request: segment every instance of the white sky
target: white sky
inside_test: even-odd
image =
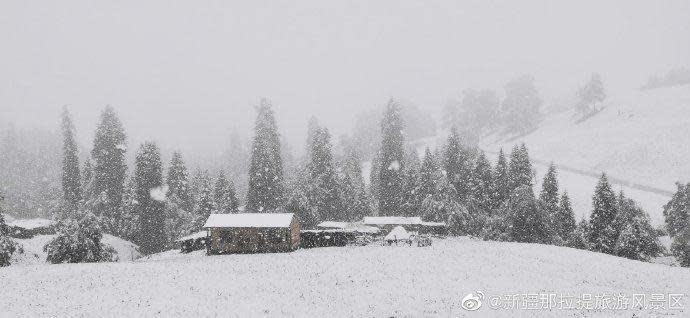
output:
[[[467,87],[500,89],[507,80],[523,73],[533,73],[546,99],[570,93],[594,71],[600,72],[610,92],[639,86],[652,73],[662,73],[673,67],[690,66],[690,1],[317,1],[0,1],[0,122],[14,122],[19,126],[35,125],[56,129],[61,105],[69,105],[75,118],[81,144],[89,147],[100,109],[110,103],[118,111],[134,144],[145,139],[157,140],[165,148],[179,148],[185,151],[221,151],[234,126],[245,136],[249,136],[254,119],[253,107],[263,97],[271,98],[278,114],[279,126],[297,151],[302,148],[308,118],[313,114],[338,135],[350,129],[356,110],[382,105],[392,96],[411,101],[436,113],[447,98],[454,97]]]

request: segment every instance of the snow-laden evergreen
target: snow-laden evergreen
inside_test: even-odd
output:
[[[107,106],[100,115],[100,121],[97,127],[91,155],[94,161],[93,165],[93,198],[97,201],[95,207],[95,213],[103,220],[106,231],[117,234],[114,230],[121,221],[120,214],[127,168],[124,156],[127,148],[125,131],[115,111],[111,106]]]
[[[62,184],[64,200],[71,206],[69,209],[76,210],[77,204],[81,201],[82,197],[81,177],[79,169],[79,162],[78,151],[74,135],[75,129],[68,109],[64,106],[62,114],[62,124],[61,124],[63,140],[62,175]]]
[[[88,211],[82,211],[82,216],[78,221],[72,220],[65,221],[60,225],[60,229],[56,237],[44,246],[44,250],[47,254],[47,261],[52,264],[69,263],[77,263],[108,262],[117,260],[113,249],[102,242],[103,235],[98,221],[95,215]]]
[[[140,222],[138,239],[137,241],[141,249],[142,253],[147,254],[162,251],[166,243],[165,228],[165,198],[162,199],[153,194],[158,191],[163,187],[163,177],[162,164],[159,150],[155,143],[149,142],[142,144],[137,153],[135,163],[134,179],[136,188],[135,193],[135,198],[136,202],[134,206]]]
[[[11,261],[12,255],[16,252],[19,247],[17,243],[9,237],[9,229],[6,223],[4,216],[5,211],[4,204],[4,195],[0,190],[0,267],[8,266],[11,265]]]
[[[664,205],[664,209],[663,213],[665,218],[666,227],[673,240],[671,248],[672,253],[678,260],[681,266],[690,267],[690,183],[684,185],[677,182],[677,190],[670,201]]]
[[[257,109],[257,117],[254,129],[254,134],[249,171],[249,182],[246,207],[248,211],[265,212],[273,211],[282,206],[285,198],[285,191],[283,183],[283,163],[281,157],[281,148],[280,139],[274,114],[272,107],[268,100],[263,99]]]
[[[224,171],[221,170],[216,180],[214,188],[214,200],[217,209],[219,213],[237,213],[238,211],[239,204],[234,186],[234,183],[226,178]]]
[[[194,216],[194,221],[191,226],[191,228],[186,232],[193,233],[201,230],[209,215],[216,213],[217,209],[214,198],[213,188],[211,178],[208,171],[202,171],[198,177],[198,186],[193,214]]]
[[[185,163],[180,152],[173,152],[166,178],[166,183],[168,186],[168,196],[169,200],[174,200],[178,206],[186,211],[192,211],[194,203],[190,187],[189,176],[186,164]]]
[[[399,215],[402,203],[403,185],[404,136],[403,134],[404,124],[400,112],[400,107],[397,102],[391,99],[388,103],[381,122],[381,130],[382,140],[380,156],[378,200],[379,204],[378,208],[380,216],[392,216]]]
[[[456,190],[460,202],[467,202],[470,190],[470,182],[472,175],[471,153],[466,149],[456,128],[452,128],[446,144],[444,155],[444,162],[443,162],[447,177]]]
[[[593,208],[589,222],[589,240],[592,250],[605,253],[612,254],[615,248],[616,234],[615,227],[613,223],[617,213],[617,201],[616,196],[610,185],[606,174],[602,174],[596,187],[593,197]]]

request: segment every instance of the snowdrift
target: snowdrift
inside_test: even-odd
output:
[[[607,293],[637,294],[690,293],[690,269],[633,261],[608,255],[561,247],[533,244],[487,242],[462,238],[435,241],[432,247],[421,248],[406,246],[378,246],[306,249],[290,253],[205,256],[203,252],[184,254],[171,251],[133,262],[59,265],[46,267],[28,266],[13,266],[0,269],[0,279],[4,283],[0,306],[8,316],[162,316],[166,317],[213,316],[270,317],[274,316],[315,317],[449,317],[453,316],[484,317],[552,317],[556,316],[651,317],[669,314],[681,317],[688,312],[634,309],[610,311],[581,310],[557,311],[509,310],[492,310],[486,304],[475,313],[461,310],[461,301],[469,293],[481,291],[488,296],[521,293],[563,293],[573,295]]]

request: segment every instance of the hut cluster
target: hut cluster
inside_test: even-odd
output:
[[[431,236],[443,236],[447,234],[446,224],[441,222],[426,222],[417,217],[365,217],[359,222],[345,222],[327,221],[319,223],[316,229],[301,230],[299,220],[294,213],[240,213],[236,214],[211,214],[205,223],[202,231],[177,239],[182,252],[206,249],[207,254],[282,252],[289,252],[301,248],[355,245],[367,245],[379,240],[385,245],[412,244],[417,241],[418,246],[426,246],[431,244]]]

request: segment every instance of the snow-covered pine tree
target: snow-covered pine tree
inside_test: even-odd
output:
[[[427,197],[434,195],[437,190],[437,183],[439,180],[438,172],[440,172],[439,167],[432,153],[429,148],[426,148],[424,157],[421,166],[419,176],[419,186],[416,192],[418,197],[419,202],[423,202]]]
[[[471,203],[469,209],[471,213],[479,213],[490,217],[492,213],[493,203],[491,197],[495,190],[493,188],[493,178],[491,165],[483,151],[479,151],[470,181],[470,201]],[[479,209],[476,211],[471,211],[474,209]]]
[[[192,212],[194,205],[194,200],[191,192],[188,171],[185,163],[180,152],[174,152],[169,166],[166,180],[168,187],[168,196],[171,200],[175,200],[178,207],[188,212]]]
[[[422,164],[420,161],[416,150],[412,150],[405,159],[403,195],[403,203],[402,208],[404,215],[409,217],[414,216],[420,216],[421,204],[424,199],[420,194],[421,178],[421,169]]]
[[[515,145],[512,150],[510,157],[509,170],[509,185],[511,192],[519,187],[524,186],[533,192],[532,166],[529,157],[528,151],[524,143],[519,146]]]
[[[17,243],[12,240],[9,236],[9,229],[5,221],[4,215],[5,211],[4,206],[4,194],[0,191],[0,267],[9,266],[12,255],[16,252],[19,247]]]
[[[285,209],[293,213],[295,213],[300,221],[300,229],[314,229],[319,222],[320,217],[316,208],[312,204],[313,185],[307,168],[304,166],[298,169],[296,177],[290,182],[288,189],[290,189],[289,195],[286,204]]]
[[[583,218],[569,235],[566,242],[566,246],[579,249],[586,250],[590,250],[590,245],[588,239],[588,234],[589,230],[588,226],[587,221]]]
[[[659,256],[663,250],[663,248],[659,241],[655,230],[651,225],[650,219],[646,212],[639,207],[633,200],[624,197],[621,191],[618,201],[618,212],[614,221],[617,235],[614,251],[615,255],[631,259],[638,260],[649,261],[651,258]]]
[[[564,191],[560,199],[559,205],[555,219],[557,232],[563,241],[568,241],[570,236],[576,228],[577,225],[571,203],[567,191]]]
[[[498,155],[498,159],[494,170],[493,177],[494,177],[493,186],[494,190],[492,200],[492,209],[498,209],[509,198],[511,189],[510,188],[510,179],[509,175],[508,166],[503,149],[501,148]]]
[[[379,196],[380,186],[380,177],[381,157],[380,150],[373,155],[371,162],[371,167],[369,175],[369,181],[368,193],[370,204],[378,216],[379,214],[379,202],[380,194]]]
[[[593,208],[589,222],[589,227],[588,240],[593,251],[601,252],[611,254],[614,252],[616,237],[616,232],[613,224],[617,213],[617,201],[616,196],[612,190],[605,173],[603,173],[598,182],[593,197]]]
[[[227,214],[232,213],[237,213],[239,206],[238,200],[236,196],[236,192],[232,180],[228,180],[225,176],[224,172],[221,170],[217,179],[214,190],[214,195],[216,207],[219,213],[223,213]]]
[[[435,222],[447,222],[450,232],[455,235],[477,235],[481,229],[480,222],[477,218],[469,213],[465,206],[458,202],[457,193],[454,186],[448,180],[440,169],[436,169],[431,176],[434,180],[430,181],[435,187],[424,199],[421,208],[421,216],[423,220]]]
[[[663,214],[665,218],[665,224],[670,236],[673,237],[683,232],[690,224],[690,182],[686,185],[677,182],[677,190],[668,203],[664,205]]]
[[[81,177],[79,169],[79,164],[78,151],[74,135],[75,129],[69,112],[66,106],[62,109],[62,121],[61,125],[63,140],[62,175],[62,181],[63,197],[72,212],[77,210],[77,204],[82,200],[81,183]]]
[[[513,240],[518,242],[541,243],[547,244],[552,242],[552,234],[549,229],[549,221],[544,211],[540,208],[537,200],[531,188],[524,185],[522,185],[512,192],[507,208],[506,216],[510,221],[510,236]]]
[[[682,231],[676,233],[671,246],[671,250],[673,254],[679,262],[680,266],[685,267],[690,267],[690,226],[686,226]]]
[[[92,199],[93,175],[93,168],[90,159],[86,158],[84,162],[83,167],[81,171],[81,183],[82,187],[81,189],[83,198],[86,200]]]
[[[229,208],[229,199],[227,194],[228,186],[228,182],[226,178],[223,169],[219,173],[214,186],[214,202],[219,213],[230,213]]]
[[[403,186],[403,178],[402,174],[404,170],[403,164],[404,150],[404,139],[403,132],[404,126],[400,111],[400,107],[392,98],[388,103],[381,124],[382,139],[379,178],[379,215],[384,216],[391,216],[401,214]]]
[[[139,212],[137,208],[138,203],[136,199],[136,182],[134,176],[130,177],[125,187],[125,190],[123,194],[123,205],[121,215],[121,220],[115,232],[123,239],[134,242],[138,240],[140,231],[139,230],[140,225],[139,216]]]
[[[194,209],[194,222],[188,232],[193,233],[201,230],[206,221],[210,215],[217,212],[216,206],[213,200],[214,196],[210,177],[208,171],[204,171],[201,175],[199,181],[198,196],[197,194],[196,203]]]
[[[341,186],[343,205],[347,221],[360,221],[366,216],[371,214],[372,212],[367,198],[360,160],[355,150],[349,150],[342,168],[342,186]]]
[[[284,204],[285,192],[283,181],[283,165],[281,157],[281,151],[280,138],[271,104],[266,99],[262,99],[261,103],[257,109],[257,119],[256,119],[249,171],[249,183],[247,197],[247,210],[259,212],[272,212]]]
[[[449,180],[456,190],[459,202],[463,203],[466,202],[469,197],[470,189],[470,181],[472,174],[471,154],[463,145],[456,129],[452,128],[445,148],[444,159],[444,166]]]
[[[140,221],[138,242],[141,249],[142,253],[147,254],[155,253],[163,250],[167,241],[165,234],[165,192],[163,186],[163,177],[162,164],[159,150],[155,143],[151,142],[146,142],[141,145],[136,155],[134,179],[136,184],[136,193],[135,197],[137,202],[135,206]]]
[[[101,217],[105,222],[107,232],[111,232],[111,228],[114,224],[118,224],[120,220],[119,212],[121,208],[124,186],[126,175],[126,165],[124,156],[126,149],[126,136],[120,120],[114,110],[111,106],[107,106],[102,112],[100,116],[100,121],[97,127],[93,147],[91,154],[94,161],[93,174],[93,196],[100,200],[95,207],[97,216]]]
[[[327,128],[317,126],[311,137],[310,156],[307,166],[311,182],[313,183],[312,192],[310,196],[312,200],[312,206],[316,208],[321,219],[331,221],[346,221],[347,217],[344,213],[343,207],[337,175],[333,161],[332,148],[330,140],[330,134]]]
[[[560,231],[558,225],[559,220],[557,219],[559,210],[559,190],[556,166],[552,163],[551,163],[543,180],[542,187],[539,198],[540,209],[544,212],[548,220],[549,229],[554,235],[558,235],[560,238]]]
[[[56,237],[44,246],[43,249],[47,254],[47,261],[53,264],[72,263],[108,262],[117,260],[116,252],[113,248],[107,245],[102,242],[103,234],[97,219],[95,215],[87,211],[84,212],[83,217],[77,221],[69,220],[65,222],[58,232]]]

